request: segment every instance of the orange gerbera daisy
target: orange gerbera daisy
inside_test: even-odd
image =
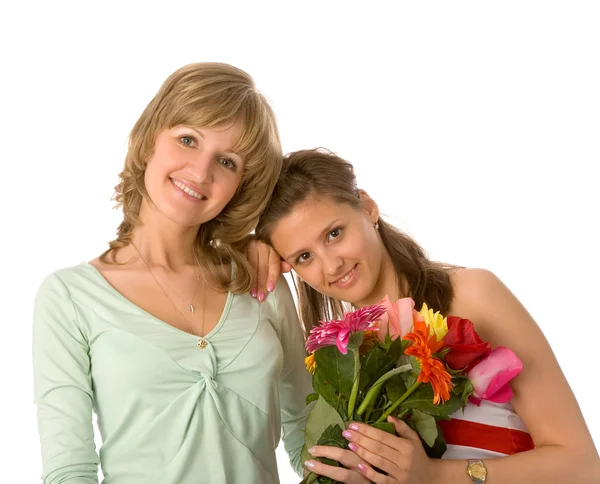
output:
[[[407,334],[402,338],[413,342],[405,349],[405,354],[417,358],[421,367],[417,380],[422,383],[431,383],[434,394],[434,404],[447,401],[450,397],[450,390],[452,386],[451,377],[446,368],[444,363],[433,355],[441,350],[445,344],[443,340],[437,341],[435,334],[430,336],[430,329],[424,321],[414,321],[414,331]]]

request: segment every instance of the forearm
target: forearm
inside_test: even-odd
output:
[[[580,484],[595,484],[600,482],[600,462],[595,452],[584,453],[566,448],[562,446],[545,446],[528,451],[501,458],[484,460],[488,472],[486,484],[563,484],[567,482],[576,482]],[[451,484],[469,484],[471,480],[466,473],[467,460],[434,460],[434,475],[432,482],[443,482]]]

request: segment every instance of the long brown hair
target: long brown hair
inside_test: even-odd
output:
[[[270,244],[270,234],[276,223],[290,212],[300,203],[309,199],[321,197],[329,197],[340,203],[346,203],[357,209],[362,208],[353,165],[325,149],[294,151],[284,157],[283,169],[267,208],[261,217],[256,232],[258,239]],[[431,261],[424,250],[409,236],[380,218],[378,222],[380,235],[384,246],[390,256],[399,281],[407,281],[409,296],[413,298],[418,308],[425,302],[437,311],[447,313],[453,294],[449,273],[455,268],[447,264]],[[344,311],[350,308],[347,303],[324,295],[315,290],[295,274],[294,279],[297,292],[301,319],[306,333],[321,320],[337,319],[342,317]]]
[[[122,207],[124,218],[117,230],[117,238],[109,243],[109,248],[101,257],[101,261],[115,263],[118,250],[130,244],[133,229],[140,223],[138,216],[143,198],[149,197],[144,184],[144,176],[147,164],[152,155],[156,138],[161,131],[179,125],[209,128],[240,121],[242,134],[233,150],[244,157],[244,172],[239,186],[233,198],[217,217],[202,224],[196,240],[195,249],[198,261],[209,269],[225,289],[235,292],[247,292],[252,284],[251,268],[244,254],[244,247],[247,237],[255,227],[281,170],[282,153],[275,117],[269,103],[256,88],[253,79],[244,71],[227,64],[215,63],[195,63],[180,68],[167,78],[134,126],[130,134],[128,150],[114,197],[118,207]],[[233,262],[237,268],[235,280],[231,281],[229,272],[223,267]]]

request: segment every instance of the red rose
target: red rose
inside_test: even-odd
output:
[[[449,367],[454,370],[459,370],[468,367],[467,370],[482,359],[486,357],[491,351],[490,344],[481,340],[475,331],[472,323],[470,320],[448,315],[447,319],[448,331],[444,337],[444,342],[451,349],[444,358]]]

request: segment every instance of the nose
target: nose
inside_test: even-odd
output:
[[[196,182],[201,183],[211,183],[213,180],[213,175],[214,163],[212,155],[210,153],[202,152],[196,152],[190,162],[190,170],[194,177]]]
[[[343,259],[334,253],[328,253],[323,255],[323,262],[326,273],[330,276],[337,275],[340,269],[343,265]]]

